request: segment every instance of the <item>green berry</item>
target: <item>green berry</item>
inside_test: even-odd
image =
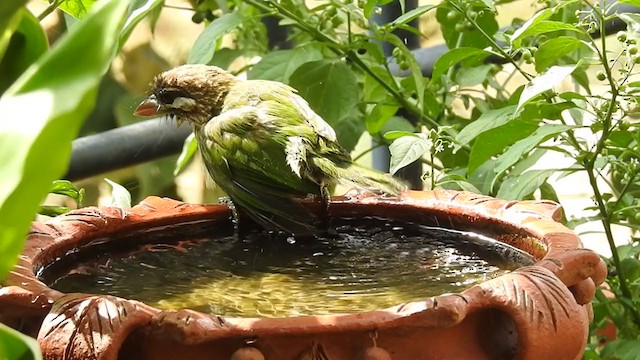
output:
[[[465,30],[466,26],[467,25],[463,22],[458,22],[457,24],[456,22],[455,28],[454,26],[455,31],[459,32],[463,32]]]
[[[606,79],[606,75],[603,71],[599,71],[596,75],[596,78],[600,81],[604,81]]]
[[[325,12],[326,15],[329,19],[337,14],[337,9],[334,7],[329,7]]]
[[[617,33],[617,37],[618,41],[619,41],[623,42],[627,40],[627,36],[626,32],[622,31],[620,31]]]
[[[521,56],[524,61],[528,61],[531,60],[532,56],[532,54],[530,50],[526,49],[522,51],[522,55]]]
[[[627,40],[627,43],[632,45],[636,44],[636,39],[631,38]]]
[[[633,47],[629,47],[628,49],[628,53],[633,55],[638,53],[638,47],[634,46]]]
[[[399,48],[397,47],[392,50],[392,55],[397,59],[401,58],[403,55],[402,50]]]
[[[337,27],[344,23],[344,19],[338,16],[336,16],[331,18],[331,22],[334,27]]]
[[[403,62],[399,62],[399,66],[401,70],[405,71],[409,69],[409,63],[406,61],[401,61]]]
[[[640,64],[640,56],[638,55],[634,55],[632,58],[633,62],[636,64]]]
[[[447,16],[447,20],[452,21],[457,19],[458,17],[458,12],[454,10],[451,10],[447,13],[446,18]]]
[[[202,23],[204,19],[203,14],[199,12],[196,12],[192,17],[192,21],[197,24]]]
[[[621,121],[618,126],[621,131],[627,131],[629,129],[630,125],[628,122],[624,121]]]
[[[469,18],[470,18],[474,20],[478,17],[478,13],[479,12],[475,11],[472,10],[468,12],[468,14]]]

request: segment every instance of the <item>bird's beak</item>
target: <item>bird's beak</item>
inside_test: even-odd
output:
[[[146,99],[138,105],[133,114],[136,116],[144,117],[148,117],[163,114],[160,108],[160,105],[155,96],[156,95],[151,95]]]

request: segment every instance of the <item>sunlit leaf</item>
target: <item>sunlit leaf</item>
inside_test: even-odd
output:
[[[569,66],[554,66],[550,68],[544,73],[533,79],[527,84],[520,97],[517,108],[519,109],[530,100],[536,96],[546,91],[550,90],[555,86],[559,84],[576,69],[578,65],[571,65]]]
[[[431,148],[431,143],[427,140],[420,136],[403,136],[393,141],[389,148],[391,155],[389,172],[394,175],[397,171],[419,159]]]
[[[549,18],[553,13],[551,9],[545,9],[537,13],[518,28],[514,32],[509,38],[512,43],[514,47],[520,47],[521,41],[524,36],[525,31],[539,23]]]
[[[59,6],[60,9],[77,19],[81,19],[87,14],[90,9],[96,2],[96,0],[64,0]]]
[[[158,8],[163,4],[163,0],[134,0],[130,6],[129,15],[124,25],[121,35],[120,43],[119,47],[121,47],[128,38],[134,27],[146,16],[157,8]]]
[[[93,107],[98,85],[115,54],[122,21],[126,13],[127,2],[123,0],[112,0],[97,4],[94,11],[84,19],[63,38],[58,41],[55,47],[32,66],[8,89],[0,100],[0,156],[3,160],[0,164],[0,255],[0,279],[12,267],[20,251],[31,221],[41,202],[50,189],[52,181],[61,177],[66,169],[70,155],[71,145],[85,117]]]
[[[617,2],[621,4],[627,4],[632,5],[638,7],[640,7],[640,0],[618,0]]]
[[[121,185],[107,178],[103,179],[112,187],[111,198],[112,196],[111,205],[123,209],[127,209],[131,207],[131,195],[127,189]]]
[[[188,58],[187,62],[191,64],[208,64],[212,59],[218,46],[217,43],[222,37],[224,35],[239,26],[245,19],[245,17],[237,13],[227,13],[216,19],[208,25],[206,29],[199,35],[194,44]]]
[[[632,13],[623,13],[618,15],[618,17],[626,23],[628,27],[628,30],[633,32],[636,33],[640,32],[640,14]]]
[[[434,5],[424,5],[413,9],[408,12],[404,13],[400,16],[394,20],[389,24],[392,30],[393,30],[400,26],[408,23],[417,18],[421,16],[427,12],[438,7]]]

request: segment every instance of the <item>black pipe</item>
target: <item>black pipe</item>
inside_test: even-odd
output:
[[[177,154],[181,150],[185,140],[192,131],[191,127],[187,124],[177,127],[175,121],[163,118],[156,118],[77,139],[72,142],[72,151],[69,168],[64,178],[73,181],[93,176],[110,171],[142,163],[163,157]]]
[[[174,123],[167,120],[155,119],[142,122],[74,140],[69,170],[64,178],[71,180],[78,180],[117,169],[135,165],[163,157],[176,154],[181,151],[184,140],[192,130],[186,125],[176,129]],[[438,45],[433,47],[412,50],[416,60],[420,63],[423,75],[432,76],[434,62],[449,49],[444,45]],[[610,35],[626,28],[626,24],[617,18],[605,24],[605,34]],[[619,12],[640,13],[640,8],[624,4],[614,7],[613,12]],[[393,73],[399,76],[407,76],[407,72],[401,71],[393,59],[389,59],[390,67]],[[490,60],[496,63],[504,62],[502,58],[491,58]],[[601,33],[595,32],[592,37],[598,38]]]

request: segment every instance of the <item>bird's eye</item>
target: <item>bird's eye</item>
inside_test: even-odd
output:
[[[161,103],[166,104],[172,104],[176,98],[181,97],[185,97],[185,93],[179,90],[171,89],[161,89],[157,94],[156,92],[156,96]]]

